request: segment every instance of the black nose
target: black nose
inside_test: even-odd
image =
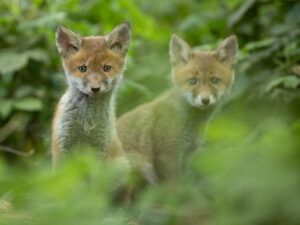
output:
[[[100,88],[96,87],[98,88],[91,88],[91,91],[95,93],[99,92],[100,90]]]
[[[204,98],[201,100],[204,105],[208,105],[210,101],[209,98]]]

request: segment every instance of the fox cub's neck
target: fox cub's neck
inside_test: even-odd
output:
[[[177,116],[174,118],[177,118],[178,122],[182,125],[185,132],[192,132],[196,134],[195,132],[204,132],[206,128],[206,127],[217,108],[216,106],[211,106],[205,109],[201,109],[190,105],[184,98],[180,92],[180,91],[175,88],[169,93],[167,97],[172,106],[172,108]]]
[[[59,141],[61,144],[63,149],[69,149],[77,145],[90,145],[91,147],[98,148],[101,146],[101,148],[105,149],[113,133],[114,121],[114,92],[115,88],[109,92],[95,97],[92,97],[81,92],[74,88],[70,87],[64,95],[60,103],[64,113],[60,122],[62,128]]]

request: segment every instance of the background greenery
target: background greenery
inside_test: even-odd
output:
[[[20,156],[2,151],[0,159],[0,224],[162,224],[219,224],[223,225],[284,224],[300,224],[300,50],[300,2],[290,0],[174,0],[170,1],[152,0],[84,0],[1,0],[0,8],[0,145],[13,148],[26,153],[35,153],[29,157]],[[133,35],[126,73],[118,93],[117,114],[120,115],[142,103],[150,101],[170,89],[170,67],[168,53],[168,43],[172,33],[176,33],[197,49],[204,50],[213,49],[222,39],[231,34],[237,34],[240,47],[235,86],[222,109],[212,122],[207,133],[207,144],[189,160],[188,173],[175,183],[155,186],[143,191],[130,207],[122,207],[114,201],[119,185],[128,182],[125,175],[117,167],[99,163],[90,154],[74,156],[65,162],[57,172],[50,172],[50,140],[51,120],[57,101],[64,91],[66,84],[55,42],[55,29],[58,24],[62,24],[83,36],[105,34],[124,20],[131,22]]]

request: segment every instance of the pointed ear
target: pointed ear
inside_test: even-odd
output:
[[[171,62],[173,65],[176,65],[180,63],[186,64],[192,57],[193,59],[193,52],[187,43],[179,37],[177,35],[173,34],[171,38],[169,46],[169,50],[170,54]]]
[[[126,54],[129,48],[130,41],[131,37],[131,30],[129,22],[123,22],[112,30],[105,38],[106,44],[111,50],[119,54],[124,55]]]
[[[238,43],[237,38],[235,35],[231,35],[233,36],[228,37],[223,41],[221,43],[216,49],[214,55],[214,56],[219,62],[228,64],[232,66],[235,64],[237,54],[238,50]]]
[[[82,39],[81,37],[70,30],[60,25],[60,26],[57,27],[56,34],[56,44],[59,52],[62,57],[66,57],[75,53],[80,50],[80,49],[82,45]]]

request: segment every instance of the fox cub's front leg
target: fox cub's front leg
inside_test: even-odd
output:
[[[114,133],[107,147],[107,150],[105,156],[106,159],[111,160],[116,163],[120,165],[125,169],[129,169],[130,167],[130,165],[126,157],[125,156],[123,148],[121,143],[117,135],[117,134]]]
[[[51,144],[52,146],[52,150],[51,148],[53,166],[55,167],[60,158],[62,153],[62,149],[60,145],[59,146],[58,133],[58,122],[61,116],[62,116],[62,112],[60,106],[60,102],[57,106],[56,111],[52,124],[52,140]]]

